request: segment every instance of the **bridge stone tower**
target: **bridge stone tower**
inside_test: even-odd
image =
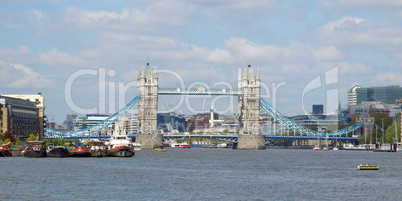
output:
[[[136,138],[136,142],[141,143],[141,147],[147,149],[147,148],[152,149],[158,147],[162,147],[163,136],[157,134],[157,121],[158,99],[158,77],[156,67],[154,71],[150,70],[149,61],[147,61],[146,68],[139,71],[137,82],[137,89],[138,95],[142,95],[141,96],[138,102],[138,113],[139,129],[141,132],[141,134],[137,134]]]
[[[373,131],[374,127],[374,117],[372,117],[368,114],[361,114],[357,119],[356,117],[356,122],[357,124],[361,124],[364,123],[363,127],[360,129],[359,130],[359,135],[365,135],[366,137]]]
[[[261,79],[258,71],[255,76],[249,62],[244,74],[239,73],[238,82],[238,88],[243,90],[244,94],[239,96],[239,118],[240,126],[238,142],[238,149],[265,149],[265,136],[260,134],[259,122],[260,104],[260,85]]]

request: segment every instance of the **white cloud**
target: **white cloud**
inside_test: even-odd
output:
[[[331,30],[332,31],[337,28],[341,28],[350,26],[354,27],[353,26],[362,22],[366,20],[362,18],[360,18],[345,16],[344,17],[338,20],[333,21],[329,22],[325,25],[324,24],[323,29],[327,30]]]
[[[247,10],[266,9],[270,8],[274,5],[275,1],[273,0],[264,0],[249,2],[250,1],[236,0],[223,0],[219,1],[211,0],[193,0],[192,3],[201,5],[209,7],[222,8],[226,9],[239,10]]]
[[[383,21],[375,22],[366,20],[362,18],[348,17],[348,16],[337,20],[329,22],[317,30],[318,31],[314,34],[316,39],[325,44],[329,44],[338,47],[349,47],[353,48],[364,47],[388,51],[399,51],[402,44],[402,27],[387,21]]]
[[[64,52],[62,52],[56,49],[51,50],[44,53],[38,53],[38,59],[41,63],[54,68],[62,68],[65,66],[79,67],[86,66],[88,62],[85,60],[76,55],[72,55],[68,53]],[[83,56],[84,55],[90,56],[94,54],[96,55],[97,54],[90,50],[83,52]]]
[[[339,0],[339,1],[342,5],[343,6],[357,8],[371,8],[375,9],[382,8],[390,8],[394,9],[398,8],[402,8],[402,1],[398,0],[384,0],[380,1],[376,0],[352,0],[354,1],[346,0]]]
[[[0,62],[1,69],[0,71],[0,75],[1,80],[0,81],[1,85],[10,88],[23,89],[27,88],[34,89],[47,88],[54,84],[52,80],[34,71],[30,68],[21,64],[13,64],[2,62]]]
[[[393,72],[384,72],[386,73],[381,73],[376,76],[375,79],[379,82],[384,85],[391,85],[402,84],[401,81],[402,74],[397,73]]]

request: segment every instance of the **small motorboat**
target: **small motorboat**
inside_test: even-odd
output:
[[[141,150],[141,144],[137,142],[132,143],[133,145],[133,149],[136,151]]]
[[[189,144],[185,142],[181,143],[173,143],[171,146],[171,148],[189,148],[193,147]]]
[[[360,164],[357,168],[357,170],[378,170],[379,168],[378,166],[372,165],[368,165],[370,164],[364,165]]]
[[[155,151],[162,152],[166,152],[166,149],[162,148],[155,148]]]
[[[320,151],[321,149],[319,145],[314,145],[316,146],[312,149],[315,151]]]

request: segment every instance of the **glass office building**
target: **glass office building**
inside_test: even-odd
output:
[[[366,88],[357,88],[356,91],[357,100],[357,104],[359,104],[371,98],[373,98],[384,103],[389,104],[395,104],[395,100],[402,98],[402,88],[398,86],[400,85],[394,85],[396,86],[376,87],[377,86]]]

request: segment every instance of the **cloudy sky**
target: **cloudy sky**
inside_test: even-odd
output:
[[[229,0],[215,1],[211,0],[105,1],[0,1],[0,93],[13,94],[35,94],[41,91],[45,97],[46,115],[58,123],[62,123],[66,115],[86,111],[105,113],[114,113],[136,95],[136,80],[140,69],[145,65],[148,57],[152,67],[157,66],[161,87],[180,87],[178,78],[183,79],[186,87],[198,86],[202,84],[217,88],[229,85],[237,89],[238,68],[244,70],[250,60],[255,73],[259,71],[264,86],[264,97],[285,115],[294,115],[311,111],[311,104],[333,104],[326,109],[329,113],[339,101],[343,107],[347,105],[347,88],[357,81],[363,87],[401,84],[402,66],[402,1],[396,0],[381,1],[373,0],[303,1],[251,1]],[[180,112],[189,113],[193,110],[207,110],[212,99],[217,109],[229,113],[236,112],[235,108],[227,111],[227,105],[237,104],[237,99],[209,97],[188,97],[188,105],[183,105]],[[178,96],[159,96],[160,109],[171,108],[180,101]]]

